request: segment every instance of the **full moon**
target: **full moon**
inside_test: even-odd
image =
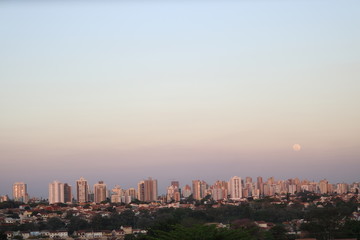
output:
[[[300,151],[301,149],[301,145],[299,144],[294,144],[293,147],[292,147],[294,151]]]

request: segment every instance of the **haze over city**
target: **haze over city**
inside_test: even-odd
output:
[[[30,196],[47,197],[48,184],[56,179],[73,185],[83,175],[91,185],[102,179],[110,188],[116,184],[126,188],[135,187],[138,181],[151,176],[158,180],[159,192],[163,193],[171,180],[178,180],[181,185],[190,184],[193,179],[202,179],[206,181],[227,180],[232,176],[271,177],[282,179],[297,177],[317,181],[325,178],[334,183],[359,181],[360,157],[360,30],[360,1],[318,1],[112,1],[0,1],[0,195],[11,194],[12,183],[20,181],[27,182]]]

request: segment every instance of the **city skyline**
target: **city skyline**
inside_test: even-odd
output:
[[[346,182],[332,182],[324,178],[317,181],[304,178],[292,177],[284,179],[278,178],[273,176],[265,178],[261,176],[255,178],[247,176],[246,177],[233,176],[229,180],[219,179],[215,181],[208,181],[203,179],[199,179],[184,183],[172,180],[168,182],[159,184],[164,187],[159,190],[158,179],[150,177],[140,180],[132,186],[125,186],[118,183],[112,186],[101,180],[97,181],[92,185],[83,177],[75,181],[75,188],[70,184],[55,180],[49,183],[46,196],[29,194],[27,190],[27,184],[23,182],[15,182],[12,186],[13,191],[12,195],[0,193],[1,197],[9,197],[16,201],[24,201],[25,203],[31,199],[48,199],[50,204],[59,203],[70,203],[73,199],[80,203],[90,202],[99,203],[108,199],[112,202],[119,202],[124,201],[128,203],[135,199],[147,202],[155,201],[158,197],[163,196],[167,198],[175,199],[179,200],[181,196],[186,198],[192,193],[195,200],[201,200],[212,191],[212,197],[219,200],[226,196],[233,200],[239,200],[254,195],[261,195],[270,189],[264,190],[264,185],[281,185],[286,183],[289,185],[287,191],[294,193],[299,191],[299,187],[303,184],[316,184],[318,189],[313,189],[303,188],[308,191],[318,191],[322,194],[335,191],[337,186],[341,185],[342,192],[352,184],[359,186],[360,181]],[[244,195],[244,189],[257,189],[257,193],[251,191]],[[328,185],[333,185],[330,189]],[[179,195],[175,196],[178,191]],[[281,188],[286,188],[282,185]]]
[[[0,195],[11,195],[13,183],[20,181],[26,183],[29,195],[46,197],[49,182],[56,180],[72,185],[74,190],[79,176],[84,176],[91,187],[102,179],[110,188],[118,184],[123,188],[137,187],[138,180],[152,175],[158,181],[158,188],[163,194],[171,179],[192,185],[192,180],[199,179],[211,182],[231,176],[272,177],[287,179],[295,176],[316,181],[326,178],[331,182],[359,182],[360,156],[360,30],[359,0],[341,2],[333,0],[300,1],[168,1],[46,1],[3,0],[0,4]]]

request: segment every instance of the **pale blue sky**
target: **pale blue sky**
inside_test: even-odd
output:
[[[149,176],[158,178],[161,193],[173,178],[184,184],[199,178],[212,182],[218,179],[228,180],[232,176],[274,176],[278,178],[298,177],[318,180],[324,178],[334,181],[359,181],[360,134],[360,1],[261,1],[252,1],[19,1],[0,1],[0,194],[9,194],[13,181],[27,181],[31,195],[46,196],[48,183],[56,179],[73,184],[82,175],[92,183],[102,179],[112,188],[116,183],[124,187],[135,187],[138,181]],[[293,152],[291,146],[296,143],[303,145],[301,152]]]

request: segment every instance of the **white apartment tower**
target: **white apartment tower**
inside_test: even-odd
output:
[[[28,202],[27,186],[28,185],[23,182],[15,182],[13,185],[13,199],[16,201],[18,201],[26,203]]]
[[[77,201],[80,203],[88,202],[89,201],[88,197],[89,193],[89,188],[87,180],[85,180],[82,176],[80,179],[76,181],[77,195]]]
[[[106,200],[106,184],[102,181],[100,181],[96,184],[94,184],[94,202],[97,203],[101,203],[101,202]]]
[[[235,200],[240,200],[242,197],[242,186],[241,179],[242,178],[235,176],[230,179],[229,184],[230,199]]]
[[[60,182],[56,181],[55,181],[49,184],[49,204],[62,203],[64,203],[64,184]]]

